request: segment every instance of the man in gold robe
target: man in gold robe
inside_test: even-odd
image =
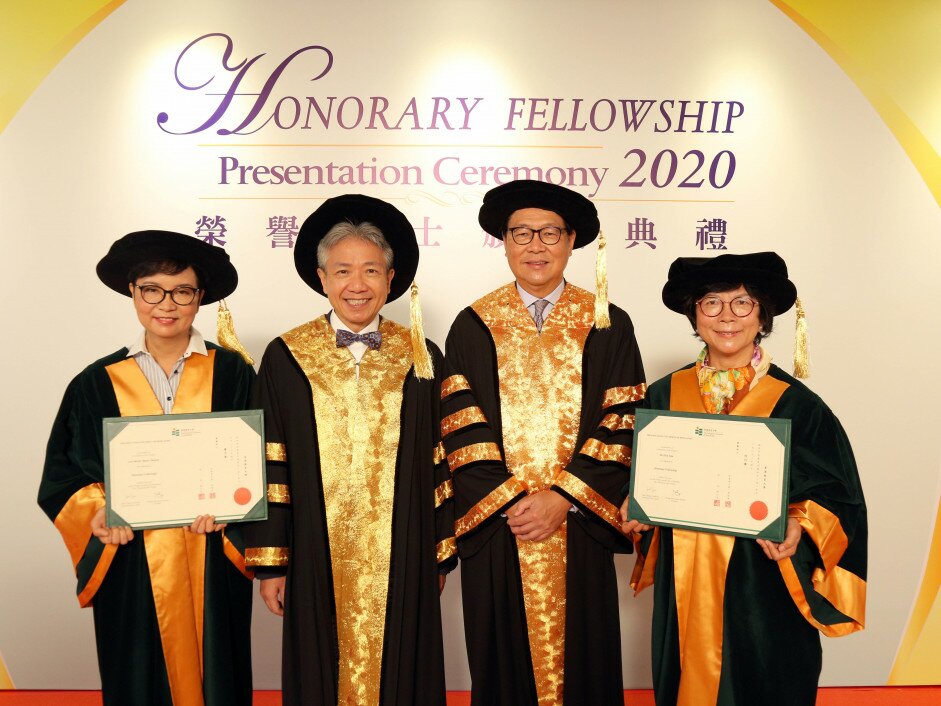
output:
[[[281,335],[269,344],[261,364],[252,403],[265,411],[269,520],[248,527],[246,558],[261,579],[261,594],[270,610],[283,618],[283,698],[285,705],[336,704],[355,706],[444,706],[445,694],[439,595],[446,573],[456,563],[450,483],[439,436],[439,392],[444,358],[423,336],[379,315],[382,305],[408,291],[418,265],[418,248],[414,230],[402,213],[384,201],[360,195],[345,195],[328,200],[304,222],[295,245],[295,268],[308,286],[329,299],[332,311]]]
[[[573,250],[594,241],[600,226],[595,206],[580,194],[559,186],[526,180],[507,183],[486,193],[478,218],[485,231],[504,241],[506,258],[515,279],[458,313],[445,345],[449,372],[442,389],[442,434],[453,478],[457,544],[462,563],[463,606],[474,706],[605,706],[623,703],[618,608],[613,553],[630,550],[619,532],[618,506],[628,479],[634,407],[645,393],[644,372],[629,316],[565,280],[564,271]]]

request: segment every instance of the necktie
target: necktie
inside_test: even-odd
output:
[[[381,332],[374,331],[363,334],[359,334],[349,331],[340,329],[336,331],[336,347],[347,347],[356,342],[364,343],[369,349],[376,350],[380,349],[381,339]]]
[[[550,302],[545,299],[539,299],[534,302],[534,321],[537,329],[540,333],[544,322],[543,315],[544,311]]]

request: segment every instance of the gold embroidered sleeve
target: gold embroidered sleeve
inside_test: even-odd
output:
[[[607,389],[604,395],[602,407],[605,409],[616,405],[637,402],[641,400],[645,397],[647,386],[645,382],[634,386],[616,387]]]
[[[453,485],[452,480],[449,479],[440,484],[435,490],[435,507],[438,508],[449,498],[453,497]]]
[[[437,544],[436,550],[437,552],[437,562],[440,563],[446,561],[456,554],[457,549],[455,537],[448,537]]]
[[[525,485],[518,479],[511,476],[475,505],[462,517],[455,524],[455,534],[459,537],[469,532],[475,528],[521,493],[526,491]]]
[[[601,421],[600,425],[612,432],[626,430],[634,430],[635,415],[631,414],[620,415],[613,413],[608,413]]]
[[[266,460],[276,462],[287,462],[286,446],[282,443],[277,443],[269,442],[265,444],[266,450]]]
[[[457,374],[445,379],[442,384],[441,391],[441,399],[444,399],[458,392],[471,389],[468,381],[463,375]]]
[[[618,444],[606,444],[597,439],[589,438],[582,447],[580,453],[601,462],[616,462],[629,467],[631,460],[631,450],[629,446]]]
[[[290,553],[290,549],[286,547],[252,547],[245,550],[245,563],[247,567],[287,566],[289,561]]]
[[[484,442],[470,445],[460,448],[448,455],[448,461],[450,469],[452,473],[463,466],[473,462],[482,461],[502,461],[502,457],[496,444],[492,442]]]
[[[596,491],[576,476],[566,471],[561,471],[553,484],[564,491],[584,507],[611,525],[616,529],[620,531],[620,520],[617,507],[608,501]]]
[[[441,423],[441,434],[443,437],[451,434],[470,425],[477,424],[486,423],[486,419],[481,409],[475,405],[460,410],[444,418]]]
[[[273,503],[290,504],[291,502],[290,487],[286,484],[269,483],[267,487],[267,497],[268,501]]]

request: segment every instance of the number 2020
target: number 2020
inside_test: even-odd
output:
[[[651,183],[657,188],[664,188],[672,184],[677,174],[680,160],[673,150],[665,149],[656,154],[651,163],[649,174]],[[736,160],[732,151],[722,150],[712,159],[708,171],[708,181],[713,188],[722,189],[731,182],[736,168]],[[694,179],[706,162],[705,154],[698,150],[690,150],[681,158],[685,165],[687,158],[693,157],[697,162],[690,173],[676,186],[680,188],[701,188],[705,182],[705,178]],[[648,178],[633,179],[643,168],[648,157],[644,150],[635,148],[625,154],[625,159],[635,156],[638,160],[638,164],[625,180],[620,183],[620,187],[642,187]],[[725,172],[720,177],[720,171]]]

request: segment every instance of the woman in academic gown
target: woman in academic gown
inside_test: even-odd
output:
[[[245,409],[255,371],[239,355],[205,341],[192,324],[200,305],[214,302],[234,292],[238,276],[225,251],[191,236],[163,231],[134,232],[116,241],[98,265],[97,274],[106,286],[131,299],[142,329],[127,346],[89,365],[69,383],[49,439],[38,502],[63,536],[76,572],[79,604],[93,608],[99,666],[105,706],[250,706],[252,698],[250,647],[251,574],[246,572],[239,527],[216,524],[212,516],[202,515],[187,527],[138,531],[106,525],[102,437],[102,418]]]
[[[652,648],[654,690],[658,706],[814,705],[821,666],[820,634],[838,637],[862,629],[864,623],[867,525],[863,495],[851,447],[840,422],[824,402],[805,385],[773,364],[759,342],[771,332],[774,316],[788,311],[796,302],[796,288],[788,278],[786,264],[776,253],[767,252],[711,258],[678,258],[671,266],[662,299],[668,308],[686,316],[705,345],[696,361],[650,385],[645,403],[648,408],[690,412],[790,419],[792,437],[786,536],[781,543],[663,527],[652,529],[628,518],[627,501],[621,509],[624,532],[635,535],[644,529],[632,582],[635,592],[654,584]]]

